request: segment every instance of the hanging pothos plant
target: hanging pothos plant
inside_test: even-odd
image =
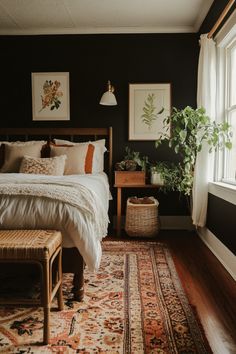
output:
[[[232,145],[231,141],[232,135],[230,125],[226,122],[221,123],[211,122],[209,117],[207,116],[204,108],[200,108],[194,109],[189,106],[181,110],[174,108],[171,115],[164,119],[164,132],[155,143],[156,148],[165,140],[168,140],[170,149],[171,147],[175,152],[181,156],[181,160],[178,164],[167,167],[162,171],[162,176],[165,181],[165,189],[174,190],[184,193],[186,195],[190,195],[193,185],[194,170],[196,161],[197,155],[202,149],[203,142],[207,142],[210,152],[214,149],[220,149],[224,147],[231,149]],[[174,174],[175,178],[170,180],[169,176],[173,175]],[[170,136],[166,133],[170,130],[171,131]]]

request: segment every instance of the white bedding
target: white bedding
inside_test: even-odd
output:
[[[105,173],[80,175],[54,176],[35,175],[16,173],[0,174],[0,229],[12,229],[16,228],[27,229],[38,229],[43,228],[60,230],[63,235],[63,247],[77,247],[85,262],[89,269],[93,271],[99,268],[101,257],[101,239],[107,235],[108,219],[108,209],[110,196],[108,180]],[[72,194],[71,198],[73,202],[68,201],[64,202],[58,193],[61,185],[66,185],[67,190]],[[41,190],[45,189],[43,195],[23,195],[27,186]],[[54,198],[48,197],[46,190],[50,188],[50,184],[55,189]],[[81,201],[77,202],[81,196]]]

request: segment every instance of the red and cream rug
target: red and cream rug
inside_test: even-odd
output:
[[[112,241],[105,241],[103,245],[103,255],[100,269],[97,274],[85,272],[86,281],[85,296],[83,303],[74,302],[70,301],[71,275],[65,274],[63,281],[65,304],[65,310],[60,312],[51,311],[51,338],[50,345],[44,346],[39,343],[42,339],[43,314],[41,309],[20,308],[14,309],[0,307],[0,353],[81,353],[85,354],[96,353],[104,354],[129,353],[139,354],[146,353],[171,354],[176,353],[187,354],[194,353],[205,354],[211,352],[200,325],[186,297],[177,274],[169,251],[161,244],[153,242],[140,242],[130,241],[126,242]]]

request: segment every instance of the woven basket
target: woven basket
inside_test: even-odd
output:
[[[158,214],[158,201],[153,197],[149,197],[155,202],[152,204],[134,204],[130,202],[131,197],[127,199],[126,215],[125,230],[128,235],[132,237],[154,237],[158,234],[160,227],[159,219]]]

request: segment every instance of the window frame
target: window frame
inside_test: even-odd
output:
[[[215,39],[216,40],[217,60],[217,80],[216,78],[217,86],[217,91],[216,112],[217,122],[229,121],[229,115],[236,109],[236,105],[230,106],[229,97],[230,86],[229,75],[229,57],[232,52],[232,48],[236,48],[236,10],[231,16],[222,29],[217,35]],[[227,179],[226,173],[227,167],[227,160],[229,157],[230,152],[226,149],[223,149],[223,151],[219,151],[216,155],[215,162],[215,183],[224,183],[227,188],[228,185],[228,188],[235,187],[236,181]]]
[[[225,65],[225,69],[224,67],[225,73],[224,87],[225,93],[225,103],[224,116],[224,120],[230,123],[231,122],[231,118],[229,117],[233,114],[232,113],[236,111],[236,104],[232,104],[231,101],[231,91],[232,87],[231,82],[232,78],[231,69],[232,51],[236,49],[236,30],[233,38],[230,43],[226,44],[228,45],[224,47]],[[224,149],[224,162],[222,174],[222,182],[228,183],[231,184],[236,185],[236,179],[231,181],[229,177],[228,177],[230,152],[228,149]],[[235,168],[235,172],[236,174],[236,170]],[[233,138],[236,139],[236,137]]]

